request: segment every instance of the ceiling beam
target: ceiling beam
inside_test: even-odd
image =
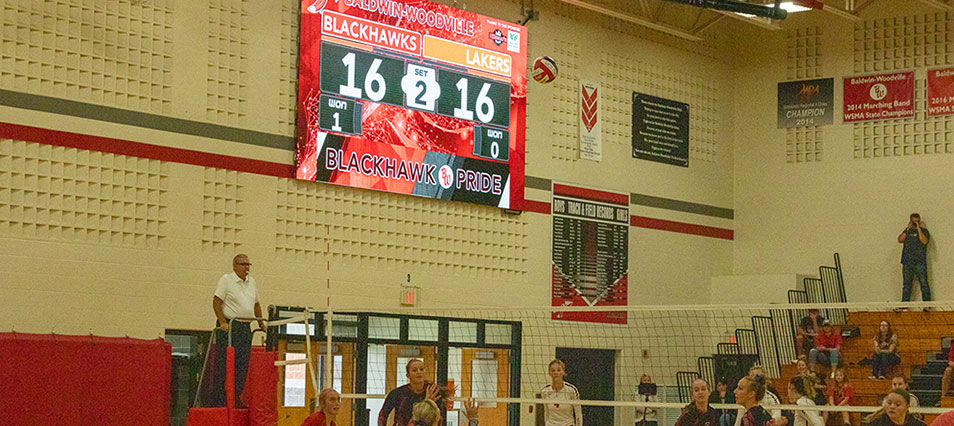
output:
[[[725,15],[718,14],[708,21],[694,28],[690,31],[694,34],[698,34],[704,31],[709,28],[713,25],[725,19]]]
[[[624,13],[593,4],[580,0],[558,0],[561,2],[575,6],[608,16],[655,30],[691,41],[700,42],[703,38],[680,29],[669,26],[658,22],[654,22],[641,17]]]
[[[854,13],[826,4],[823,3],[823,5],[820,9],[824,11],[843,18],[853,22],[859,22],[864,20],[863,18]]]
[[[772,23],[770,19],[764,18],[760,18],[743,16],[737,13],[718,10],[710,9],[714,12],[751,24],[767,29],[776,31],[783,29],[776,24]]]
[[[867,1],[861,4],[855,4],[854,8],[849,11],[853,13],[854,14],[858,14],[863,10],[876,2],[878,0],[867,0]]]
[[[954,6],[946,3],[940,0],[921,0],[921,2],[930,6],[943,10],[947,11],[954,10]]]

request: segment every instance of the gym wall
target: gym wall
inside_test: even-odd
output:
[[[954,15],[920,2],[886,0],[874,2],[859,14],[863,19],[856,23],[827,13],[795,13],[781,25],[782,31],[768,31],[752,27],[736,27],[739,46],[734,72],[751,83],[737,86],[735,141],[737,154],[734,179],[736,238],[734,245],[734,273],[742,275],[786,272],[816,274],[818,265],[831,263],[831,252],[841,253],[849,301],[877,301],[900,300],[901,277],[899,233],[906,227],[910,213],[919,212],[932,235],[928,251],[930,280],[936,300],[954,298],[954,290],[945,284],[954,272],[954,259],[947,255],[954,224],[950,217],[952,202],[948,183],[954,176],[950,163],[954,149],[954,117],[926,117],[926,70],[954,65]],[[848,76],[915,70],[915,118],[842,124],[842,78]],[[782,131],[776,128],[776,86],[779,81],[834,77],[834,125]],[[760,43],[743,42],[759,36]]]
[[[0,122],[5,123],[0,148],[0,259],[5,277],[0,285],[0,328],[26,332],[91,333],[106,336],[156,337],[166,329],[206,329],[212,326],[211,295],[220,275],[230,271],[233,254],[249,253],[263,304],[326,306],[328,296],[335,306],[395,308],[408,275],[420,291],[421,306],[520,306],[549,304],[551,217],[542,213],[505,214],[498,209],[291,180],[297,70],[297,0],[274,2],[141,0],[98,2],[1,0],[3,40],[0,46]],[[688,42],[554,1],[537,1],[541,20],[530,22],[530,58],[547,54],[558,62],[561,75],[552,85],[529,82],[527,150],[528,199],[549,204],[551,181],[635,194],[631,215],[664,220],[663,229],[630,228],[630,304],[705,303],[710,276],[731,273],[733,191],[733,94],[739,89],[720,23],[699,43]],[[630,145],[631,93],[635,90],[692,104],[690,168],[633,160]],[[603,83],[603,161],[578,160],[576,101],[577,79],[585,77]],[[468,1],[467,9],[511,21],[520,19],[520,1]],[[699,235],[686,226],[721,229],[722,237]]]

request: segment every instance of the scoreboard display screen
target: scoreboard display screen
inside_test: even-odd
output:
[[[527,27],[422,0],[303,0],[301,22],[297,139],[296,178],[440,199],[470,202],[522,211],[524,196],[524,148],[527,54]]]

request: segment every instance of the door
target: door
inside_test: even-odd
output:
[[[483,398],[505,398],[509,396],[510,377],[509,350],[505,349],[484,349],[464,348],[459,350],[461,372],[458,393],[462,398],[470,397]],[[506,425],[508,421],[507,403],[481,403],[478,407],[480,423],[490,425]],[[455,424],[464,425],[462,416],[457,418]],[[454,413],[448,412],[449,421],[452,416],[460,416],[460,413]],[[451,351],[451,358],[458,351]],[[449,360],[453,364],[456,360]]]
[[[425,381],[432,383],[436,382],[437,350],[436,346],[426,346],[387,344],[377,344],[373,343],[368,345],[367,366],[367,394],[385,394],[398,387],[408,383],[406,372],[406,363],[412,359],[419,359],[423,361],[425,366]],[[366,406],[371,425],[377,424],[377,420],[384,401],[383,399],[367,399]],[[390,414],[388,424],[392,421],[393,413]]]
[[[615,350],[568,348],[556,348],[556,358],[562,360],[566,366],[566,381],[576,386],[580,393],[581,399],[588,400],[615,400]],[[582,406],[584,425],[614,425],[614,407],[602,407]]]
[[[278,397],[278,426],[299,426],[311,413],[311,407],[317,408],[317,396],[314,391],[311,375],[305,364],[287,366],[279,368]],[[347,343],[333,343],[332,348],[333,363],[332,386],[341,393],[353,393],[354,369],[353,344]],[[304,340],[281,338],[278,342],[278,358],[282,360],[303,359],[306,355]],[[319,382],[319,389],[324,381],[324,360],[326,356],[326,348],[324,342],[311,341],[311,348],[314,370]],[[352,403],[351,399],[342,399],[342,405],[335,422],[340,426],[349,426],[353,425]]]

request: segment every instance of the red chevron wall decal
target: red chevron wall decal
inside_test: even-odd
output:
[[[585,85],[582,89],[582,94],[583,96],[581,108],[582,120],[588,132],[591,131],[597,122],[598,118],[597,109],[598,108],[597,97],[598,89],[595,89],[591,92],[589,94]]]

